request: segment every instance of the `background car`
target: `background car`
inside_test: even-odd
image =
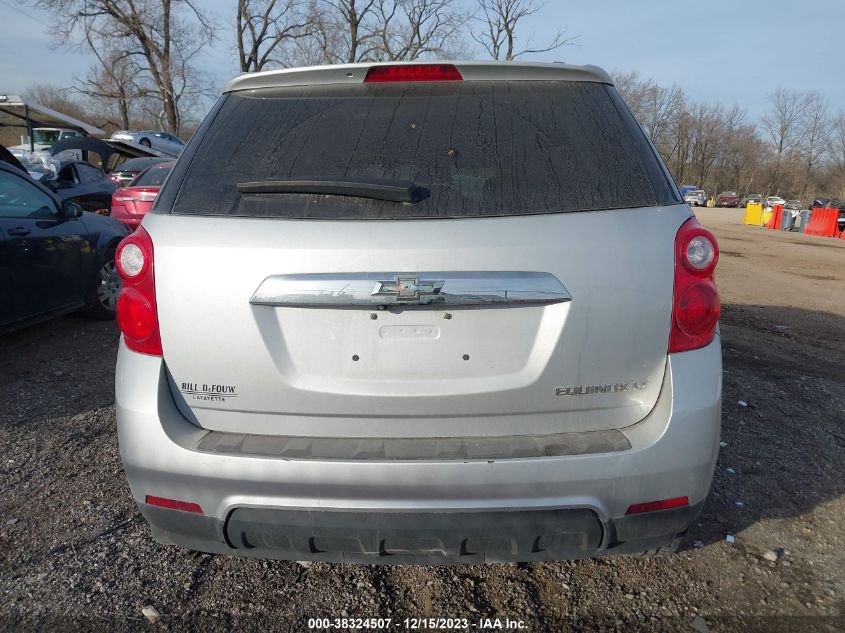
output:
[[[761,194],[749,194],[742,198],[739,204],[739,208],[745,208],[750,203],[763,204],[763,198]]]
[[[721,193],[716,197],[715,204],[716,207],[737,207],[739,202],[739,198],[736,192],[727,191]]]
[[[115,268],[114,255],[117,244],[130,232],[124,225],[109,218],[84,211],[79,205],[62,199],[24,172],[4,162],[0,162],[0,332],[6,332],[24,325],[81,309],[98,318],[114,318],[116,301],[121,284]]]
[[[785,206],[786,200],[778,196],[770,196],[766,198],[765,207],[767,210],[771,209],[776,205],[780,204]]]
[[[58,161],[54,161],[55,172],[48,172],[39,178],[39,182],[50,188],[61,200],[76,203],[85,210],[95,212],[108,210],[110,206],[112,193],[116,190],[117,184],[108,178],[102,170],[86,162],[73,160]]]
[[[126,130],[122,130],[112,134],[111,139],[118,140],[128,141],[177,156],[181,153],[185,145],[183,141],[174,135],[161,131],[154,131],[150,130],[138,132],[133,132]]]
[[[695,206],[705,206],[707,201],[707,197],[705,191],[701,190],[697,190],[686,193],[684,197],[684,201],[688,204]]]
[[[75,129],[67,128],[41,127],[32,127],[32,144],[27,137],[24,143],[17,145],[13,145],[8,148],[16,157],[21,159],[27,152],[48,150],[56,143],[60,141],[81,136],[81,132]]]
[[[802,209],[801,200],[787,200],[784,205],[784,209],[792,211],[799,211]]]
[[[130,186],[119,189],[112,194],[111,217],[121,221],[134,230],[140,223],[144,216],[150,209],[164,181],[176,162],[171,161],[153,165],[142,172],[131,182]]]
[[[128,186],[141,172],[150,167],[159,163],[165,162],[169,159],[164,158],[150,157],[144,157],[140,158],[132,158],[120,164],[109,174],[109,178],[122,187]]]

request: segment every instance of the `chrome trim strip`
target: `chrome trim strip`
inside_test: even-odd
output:
[[[116,199],[119,201],[123,201],[144,202],[151,202],[155,200],[156,195],[152,195],[147,197],[120,197]]]
[[[550,304],[571,301],[571,296],[561,282],[552,274],[540,272],[522,272],[475,271],[471,272],[426,272],[404,273],[390,272],[368,273],[333,273],[274,275],[266,278],[255,291],[249,302],[254,305],[300,307],[370,307],[403,305],[436,306],[521,305]]]

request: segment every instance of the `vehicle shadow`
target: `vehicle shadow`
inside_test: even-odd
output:
[[[722,446],[714,478],[712,489],[698,522],[692,526],[682,548],[687,549],[723,540],[763,520],[799,517],[821,504],[839,498],[845,491],[845,463],[842,458],[845,441],[845,329],[845,317],[797,308],[725,304],[721,324],[724,363],[723,392]]]

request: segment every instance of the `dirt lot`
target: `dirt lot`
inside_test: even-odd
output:
[[[845,242],[743,227],[737,210],[706,209],[698,217],[717,233],[722,249],[718,278],[724,305],[722,328],[725,360],[723,446],[709,502],[678,556],[649,560],[625,558],[545,564],[430,568],[414,567],[367,567],[244,560],[197,554],[155,543],[132,501],[122,473],[116,440],[112,385],[117,331],[115,325],[68,317],[0,339],[0,474],[0,628],[38,630],[307,630],[308,617],[459,617],[522,620],[528,631],[571,629],[714,631],[845,631],[845,495]],[[146,604],[155,607],[162,617],[150,625],[140,611]]]

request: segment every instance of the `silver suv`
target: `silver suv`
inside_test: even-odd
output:
[[[721,378],[715,239],[695,219],[642,130],[600,68],[546,64],[457,62],[453,64],[362,64],[265,72],[234,79],[184,151],[141,226],[116,253],[124,285],[117,309],[122,336],[115,378],[120,448],[132,493],[160,542],[240,556],[382,563],[528,561],[670,551],[700,511],[709,489],[719,447]]]
[[[702,190],[696,190],[687,193],[684,197],[684,201],[692,206],[705,206],[707,202],[706,192]]]

